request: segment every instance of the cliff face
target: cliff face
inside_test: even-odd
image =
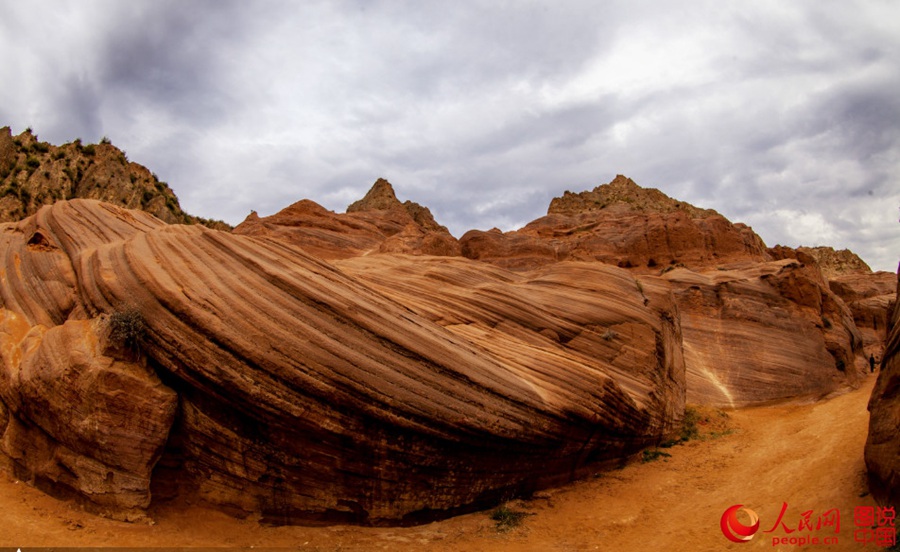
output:
[[[875,387],[869,405],[870,417],[869,432],[865,450],[865,459],[869,471],[870,489],[879,501],[885,504],[895,506],[900,504],[900,308],[895,304],[892,315],[883,357]],[[900,294],[900,280],[896,287]]]
[[[187,224],[202,224],[219,229],[231,229],[226,223],[193,217],[182,211],[178,199],[166,183],[160,181],[146,167],[128,161],[124,153],[106,140],[98,144],[84,145],[79,141],[59,146],[40,141],[29,129],[14,138],[9,127],[2,127],[0,131],[0,222],[16,221],[36,213],[40,207],[60,200],[78,198],[95,199],[131,209],[143,210],[168,223]]]
[[[373,253],[397,253],[419,255],[457,256],[461,253],[459,243],[446,229],[435,221],[429,209],[411,201],[399,202],[389,181],[378,179],[364,198],[350,205],[345,214],[337,214],[309,200],[300,201],[272,216],[263,218],[253,214],[233,230],[237,234],[271,238],[297,245],[321,259],[342,259]]]
[[[547,215],[514,232],[470,231],[460,239],[463,255],[513,270],[527,270],[575,259],[597,261],[626,268],[632,273],[658,275],[671,286],[681,316],[688,383],[688,401],[725,407],[739,407],[801,397],[821,397],[845,387],[857,385],[865,366],[863,354],[878,347],[876,331],[870,329],[883,314],[887,295],[855,301],[856,311],[851,311],[826,281],[812,252],[781,247],[769,249],[748,226],[731,223],[713,210],[701,209],[669,197],[657,190],[642,188],[626,177],[619,176],[609,183],[579,194],[567,193],[552,201]],[[847,254],[827,256],[825,251],[816,251],[834,267],[858,267]],[[856,270],[848,287],[872,285],[873,280],[867,268]],[[867,332],[860,331],[854,319],[865,321]]]
[[[862,353],[863,342],[849,309],[827,287],[815,266],[805,265],[793,258],[726,270],[698,272],[682,269],[667,272],[664,278],[673,285],[682,323],[685,360],[687,370],[688,402],[733,408],[804,397],[816,399],[848,386],[857,386],[865,369]]]
[[[364,257],[340,270],[285,242],[214,232],[199,226],[167,225],[146,214],[88,200],[61,201],[20,222],[0,226],[2,322],[0,326],[0,449],[10,470],[52,492],[77,496],[86,506],[121,518],[138,518],[155,490],[177,488],[233,512],[258,512],[275,523],[323,520],[376,523],[426,519],[489,504],[505,496],[571,480],[595,462],[629,455],[676,432],[684,405],[684,370],[675,305],[665,285],[648,281],[640,286],[628,272],[601,265],[566,265],[524,276],[460,258],[415,263],[403,256]],[[139,324],[124,316],[137,311]]]

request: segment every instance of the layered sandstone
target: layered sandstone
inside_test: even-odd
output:
[[[869,404],[870,417],[868,438],[865,449],[865,458],[872,492],[883,504],[894,506],[900,504],[900,372],[900,307],[894,304],[888,338],[885,344],[884,356],[880,366],[880,371]],[[900,281],[896,287],[900,293]]]
[[[747,225],[732,223],[713,210],[703,209],[670,198],[658,190],[642,188],[627,177],[619,175],[612,181],[593,190],[575,194],[568,192],[552,201],[547,215],[532,222],[519,230],[504,233],[497,231],[469,231],[460,240],[464,256],[513,269],[529,269],[564,260],[596,261],[650,273],[659,273],[661,269],[674,266],[705,267],[745,261],[761,262],[769,259],[764,243]]]
[[[887,328],[894,303],[896,299],[896,275],[885,271],[873,272],[865,262],[849,250],[837,251],[830,247],[802,247],[795,249],[782,246],[776,246],[768,251],[775,259],[797,259],[804,264],[816,266],[832,292],[844,302],[853,314],[854,322],[862,338],[865,356],[881,357],[887,335]]]
[[[579,476],[595,462],[627,456],[676,432],[684,405],[684,368],[677,312],[667,285],[603,265],[563,264],[525,275],[464,259],[383,255],[347,260],[340,270],[287,241],[228,234],[196,226],[168,226],[148,215],[89,200],[60,202],[21,222],[0,227],[2,323],[0,327],[0,450],[16,474],[53,492],[74,494],[93,508],[121,517],[135,517],[153,496],[149,491],[179,489],[238,514],[256,512],[276,524],[321,520],[369,523],[411,521],[446,515]],[[111,316],[136,309],[143,321],[140,332],[111,345]]]
[[[658,190],[644,188],[620,175],[610,183],[582,193],[566,193],[552,202],[547,215],[514,232],[470,231],[460,239],[464,256],[515,270],[531,270],[573,259],[596,261],[628,268],[633,274],[658,274],[672,287],[681,317],[689,401],[723,407],[740,407],[802,397],[817,398],[857,384],[864,366],[864,346],[873,344],[876,332],[860,332],[853,318],[877,321],[886,297],[860,299],[858,311],[849,310],[842,299],[830,289],[812,252],[780,247],[769,249],[748,226],[731,223],[716,212],[670,198]],[[832,266],[850,266],[848,255],[830,256]]]
[[[345,214],[337,214],[309,200],[302,200],[271,216],[262,218],[253,213],[233,231],[238,234],[272,238],[300,246],[309,253],[323,259],[341,259],[373,253],[400,253],[447,256],[460,255],[459,244],[446,228],[435,221],[429,209],[409,200],[401,203],[397,198],[391,184],[383,179],[378,179],[364,198],[350,205]]]
[[[885,271],[838,275],[829,280],[830,289],[843,300],[853,314],[854,321],[862,336],[866,356],[873,355],[880,360],[888,335],[887,331],[890,323],[890,315],[896,301],[896,275]]]
[[[664,277],[673,287],[681,316],[689,402],[734,408],[805,397],[817,399],[848,386],[856,387],[865,367],[862,356],[862,338],[854,323],[852,313],[828,288],[814,265],[805,265],[793,258],[726,270],[698,272],[682,269],[667,272]]]

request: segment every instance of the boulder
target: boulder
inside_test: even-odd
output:
[[[147,215],[88,200],[55,203],[20,223],[0,226],[0,250],[5,252],[0,298],[9,321],[3,343],[2,411],[4,454],[58,488],[66,487],[89,501],[101,488],[107,507],[122,506],[124,518],[147,503],[146,474],[152,489],[178,489],[238,515],[256,514],[273,523],[332,521],[373,524],[421,521],[486,506],[513,495],[568,481],[596,468],[598,462],[618,460],[675,434],[684,409],[684,372],[678,321],[668,286],[611,267],[566,265],[525,276],[461,258],[379,255],[350,260],[385,262],[383,270],[338,269],[288,241],[231,234],[196,226],[168,226]],[[114,446],[119,433],[97,433],[96,423],[79,432],[81,398],[98,405],[119,404],[123,378],[143,374],[126,388],[157,398],[145,411],[109,410],[99,424],[141,434],[130,450]],[[131,366],[109,361],[102,345],[91,346],[102,322],[125,309],[139,311],[144,328],[118,355],[135,354]],[[39,377],[43,389],[16,376],[56,358],[54,373],[73,383],[84,376],[66,371],[75,365],[110,385],[93,385],[91,395],[66,395]],[[43,435],[48,451],[54,443],[98,465],[55,473],[49,451],[33,463],[20,452],[31,435]],[[119,482],[119,472],[133,475],[125,487],[97,487],[100,464]],[[87,364],[85,350],[98,351],[97,360]],[[80,414],[70,417],[53,414],[69,408]],[[49,412],[36,401],[57,401]],[[41,428],[23,437],[22,427]]]
[[[142,519],[150,501],[150,483],[152,471],[163,451],[176,410],[177,398],[143,363],[126,360],[110,343],[108,324],[102,319],[69,321],[49,329],[41,325],[31,326],[25,317],[3,309],[0,313],[0,343],[2,359],[0,370],[0,399],[7,414],[0,419],[0,458],[14,475],[56,496],[73,496],[91,510],[121,519],[131,520]]]

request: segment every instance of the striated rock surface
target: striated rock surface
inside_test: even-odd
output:
[[[854,321],[862,336],[866,356],[873,355],[879,360],[882,356],[888,335],[887,331],[896,299],[896,275],[885,271],[870,273],[853,273],[835,276],[829,280],[830,289],[842,299],[852,312]]]
[[[896,507],[900,502],[900,308],[896,304],[893,309],[889,334],[875,387],[869,405],[870,417],[868,438],[865,449],[865,457],[872,493],[881,503]],[[900,293],[900,280],[896,289]]]
[[[315,520],[371,523],[412,521],[444,516],[579,476],[595,461],[621,458],[674,433],[684,405],[684,368],[676,309],[666,284],[602,265],[562,264],[525,275],[459,258],[376,256],[345,260],[340,271],[286,241],[227,234],[196,226],[168,226],[146,214],[83,199],[48,206],[22,222],[0,226],[2,323],[0,327],[0,444],[11,468],[54,492],[70,491],[97,507],[127,518],[147,504],[149,488],[165,494],[175,487],[238,514],[256,512],[275,524]],[[110,346],[109,317],[128,308],[140,311],[144,325],[128,346]]]
[[[380,252],[449,256],[460,255],[459,243],[446,228],[435,221],[429,209],[411,201],[399,202],[389,181],[378,179],[364,198],[350,205],[345,214],[337,214],[309,200],[303,200],[269,217],[261,218],[253,213],[233,231],[238,234],[272,238],[298,245],[320,259],[340,259]]]
[[[182,211],[178,199],[166,183],[161,181],[144,166],[128,161],[124,153],[105,139],[98,144],[83,145],[80,140],[60,146],[41,141],[30,129],[13,138],[9,126],[0,129],[0,222],[16,221],[36,213],[40,207],[60,200],[78,198],[96,199],[131,209],[143,210],[168,223],[203,224],[217,229],[231,230],[226,223],[192,216]]]
[[[793,258],[737,268],[698,273],[685,269],[670,270],[663,277],[672,284],[681,317],[687,373],[687,402],[729,407],[741,407],[803,397],[817,399],[847,386],[856,387],[866,367],[862,355],[862,339],[847,306],[829,290],[815,265],[804,265]]]
[[[0,343],[4,364],[0,373],[0,401],[8,412],[6,421],[1,416],[0,465],[6,465],[18,478],[33,482],[37,487],[54,494],[79,497],[90,509],[122,519],[140,520],[150,503],[151,472],[163,451],[175,413],[178,398],[142,363],[124,360],[119,352],[109,349],[106,325],[100,319],[71,321],[48,329],[42,325],[30,326],[26,319],[12,311],[4,310],[0,312]]]
[[[750,228],[742,224],[733,224],[715,211],[698,208],[670,198],[658,190],[642,188],[626,177],[619,175],[612,181],[593,190],[576,194],[568,192],[552,201],[547,215],[530,223],[519,230],[505,233],[471,230],[460,239],[463,255],[513,269],[528,269],[563,260],[597,261],[651,273],[673,266],[704,267],[744,261],[770,260],[763,242]]]

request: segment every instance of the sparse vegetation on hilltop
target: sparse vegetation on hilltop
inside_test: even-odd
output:
[[[230,226],[224,222],[192,216],[182,210],[177,197],[165,182],[161,181],[144,166],[129,162],[125,153],[114,146],[108,137],[103,137],[99,144],[83,144],[81,139],[59,146],[40,141],[30,128],[14,138],[9,127],[2,127],[0,131],[0,223],[20,220],[35,213],[43,206],[60,200],[77,198],[96,199],[127,208],[143,210],[170,224],[201,224],[215,229],[230,230]]]

